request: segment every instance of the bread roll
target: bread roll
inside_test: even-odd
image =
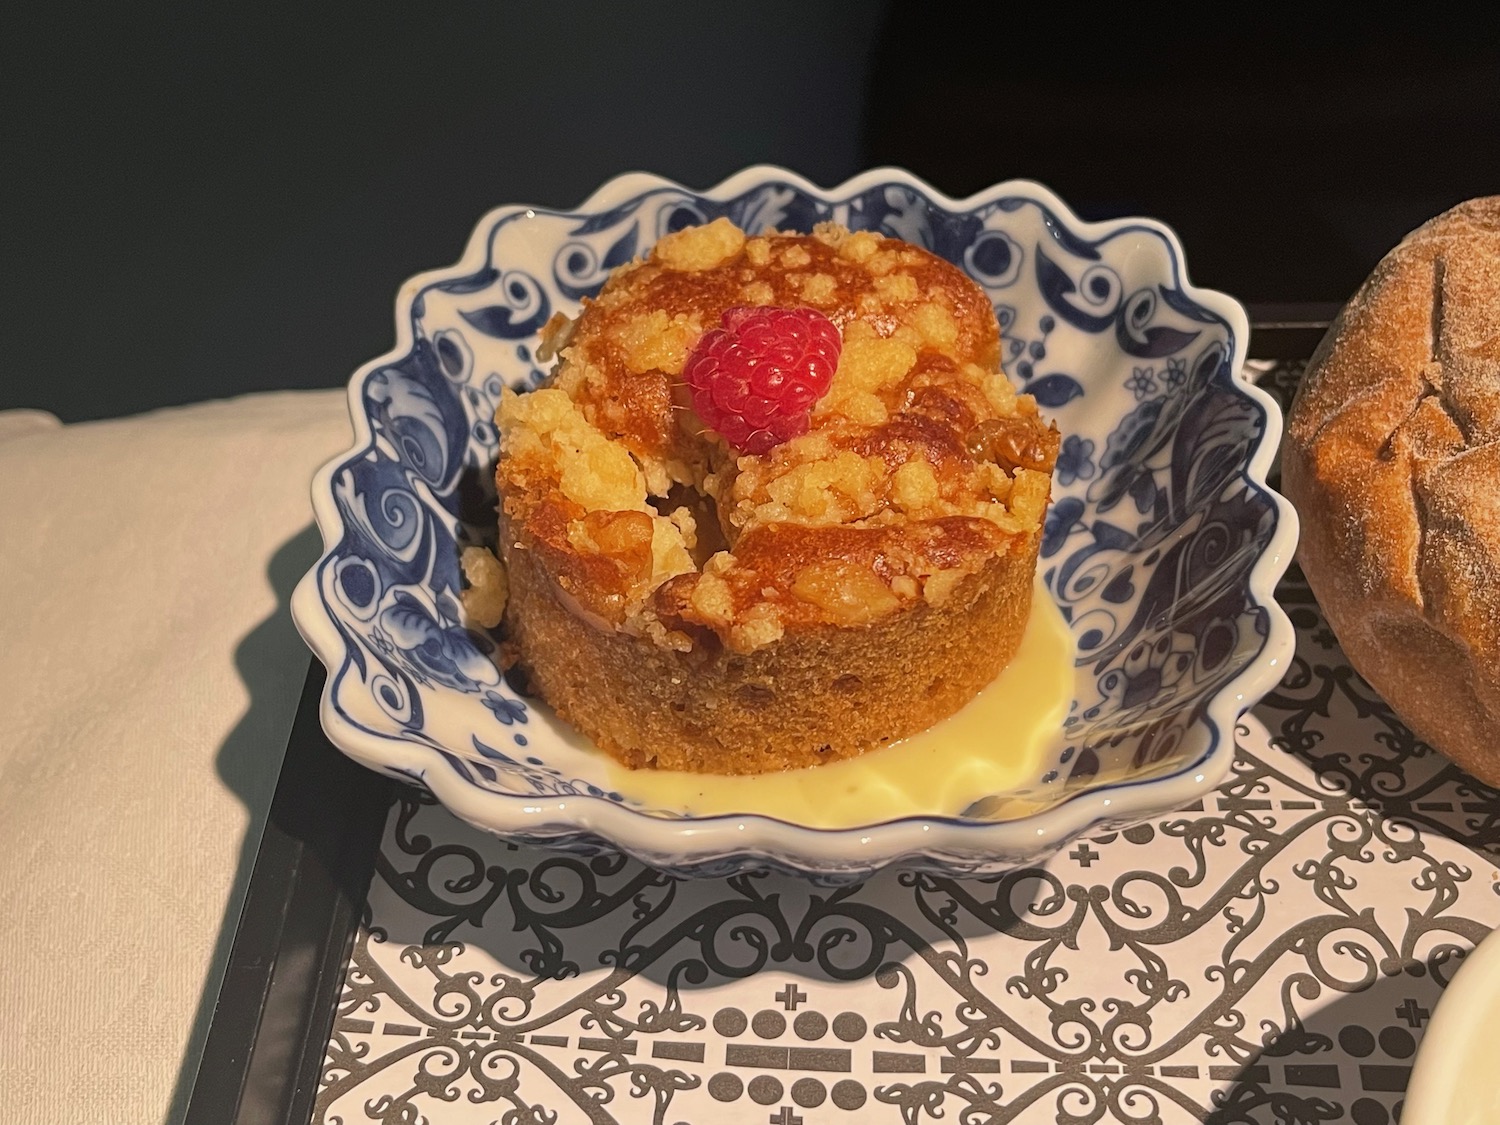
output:
[[[1420,737],[1488,784],[1500,785],[1500,196],[1467,201],[1415,230],[1385,257],[1340,315],[1313,356],[1289,417],[1282,461],[1283,489],[1303,518],[1299,561],[1350,662]]]

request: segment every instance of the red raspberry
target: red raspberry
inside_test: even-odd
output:
[[[843,346],[838,328],[823,314],[808,308],[735,307],[722,314],[722,327],[707,331],[695,347],[682,373],[691,393],[693,407],[701,419],[740,452],[762,455],[777,445],[809,431],[811,406],[828,391]]]

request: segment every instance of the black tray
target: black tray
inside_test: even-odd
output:
[[[309,1121],[349,950],[363,906],[386,813],[399,784],[350,760],[329,743],[319,721],[319,703],[326,676],[322,664],[310,663],[267,820],[185,1116],[186,1125],[242,1125]]]
[[[311,661],[271,807],[186,1112],[185,1125],[308,1125],[346,964],[371,879],[376,851],[397,783],[354,763],[331,745],[322,732],[318,712],[326,671]],[[1308,357],[1338,309],[1338,305],[1252,305],[1250,353],[1255,358],[1286,360]]]

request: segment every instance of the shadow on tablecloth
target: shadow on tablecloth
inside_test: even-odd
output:
[[[315,527],[309,525],[278,548],[267,566],[267,578],[276,596],[276,609],[245,636],[234,652],[235,665],[250,698],[247,711],[221,745],[215,758],[221,782],[247,806],[249,818],[212,955],[166,1117],[168,1124],[180,1121],[186,1111],[258,849],[278,777],[297,696],[287,697],[285,664],[290,653],[303,661],[306,650],[290,618],[290,597],[297,582],[316,562],[323,544]]]

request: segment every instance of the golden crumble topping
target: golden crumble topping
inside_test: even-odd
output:
[[[497,477],[512,546],[542,552],[563,590],[589,617],[683,650],[707,629],[735,650],[748,652],[778,640],[789,626],[868,624],[915,603],[940,604],[960,581],[1037,529],[1047,502],[1058,437],[999,370],[999,331],[987,297],[957,267],[906,243],[825,223],[808,235],[769,233],[749,238],[725,219],[664,236],[647,259],[619,270],[575,320],[549,323],[543,346],[561,359],[549,387],[524,395],[504,394],[498,414],[502,452]],[[813,406],[809,431],[758,456],[737,453],[695,415],[681,375],[695,344],[728,308],[746,304],[817,308],[841,331],[843,347],[828,393]]]

